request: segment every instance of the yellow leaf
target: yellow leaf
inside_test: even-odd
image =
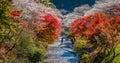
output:
[[[14,32],[15,34],[16,32],[16,30],[12,27],[14,26],[10,26],[10,30]]]

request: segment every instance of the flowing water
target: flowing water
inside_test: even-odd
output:
[[[76,54],[75,53],[72,48],[72,43],[68,40],[64,40],[63,44],[62,45],[60,41],[62,40],[58,40],[57,42],[53,44],[48,46],[48,49],[47,54],[45,60],[41,63],[78,63],[77,60]]]

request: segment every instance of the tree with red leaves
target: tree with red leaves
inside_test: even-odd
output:
[[[52,43],[59,37],[60,33],[60,26],[61,26],[58,20],[53,16],[49,14],[45,16],[42,16],[43,20],[43,22],[47,23],[43,28],[45,29],[39,30],[36,29],[37,33],[37,34],[41,40],[45,42]]]
[[[81,61],[82,59],[84,63],[85,62],[87,62],[87,61],[84,61],[85,60],[84,59],[88,60],[88,63],[89,62],[92,63],[96,63],[97,60],[98,63],[102,63],[100,62],[104,59],[101,59],[106,55],[109,55],[110,52],[112,51],[113,53],[114,54],[110,60],[112,60],[113,57],[114,59],[115,54],[116,55],[114,51],[115,48],[113,47],[117,46],[115,45],[119,43],[118,40],[120,39],[115,38],[119,36],[120,24],[120,16],[116,15],[118,16],[114,16],[110,17],[103,13],[94,13],[96,14],[92,14],[92,15],[77,19],[77,20],[72,23],[71,28],[71,32],[73,36],[78,37],[80,36],[85,37],[84,40],[87,40],[86,46],[80,49],[86,50],[84,49],[87,49],[85,53],[84,51],[83,56],[84,54],[89,55],[85,58],[82,58]],[[91,49],[91,51],[88,51],[88,49]],[[109,53],[107,54],[106,54],[106,51]],[[81,39],[83,39],[82,37]]]

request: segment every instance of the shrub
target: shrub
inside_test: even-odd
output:
[[[38,62],[43,60],[45,55],[45,54],[44,50],[39,49],[35,49],[34,52],[35,53],[30,54],[32,53],[28,54],[28,58],[30,62],[31,63],[38,63]]]
[[[7,61],[11,62],[10,61],[12,62],[23,63],[29,62],[34,63],[40,62],[39,61],[43,60],[43,59],[45,55],[45,51],[46,51],[44,46],[43,46],[40,42],[38,47],[35,43],[35,42],[32,37],[34,36],[31,36],[27,31],[23,31],[23,29],[20,34],[19,33],[19,37],[18,35],[16,36],[20,38],[18,39],[19,38],[14,38],[18,40],[15,42],[15,46],[11,52],[10,55],[11,57],[10,58],[12,59]],[[11,54],[15,55],[14,56],[14,58],[13,58]]]
[[[75,43],[74,44],[74,50],[80,55],[83,53],[82,50],[83,52],[82,48],[85,48],[86,44],[86,41],[81,39],[76,39]]]

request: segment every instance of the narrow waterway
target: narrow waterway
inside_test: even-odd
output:
[[[71,44],[70,40],[65,40],[65,38],[62,45],[61,43],[61,39],[58,40],[58,41],[53,44],[49,45],[48,48],[47,54],[44,61],[41,63],[79,63],[77,61],[77,57],[75,53],[72,48],[72,42]]]

